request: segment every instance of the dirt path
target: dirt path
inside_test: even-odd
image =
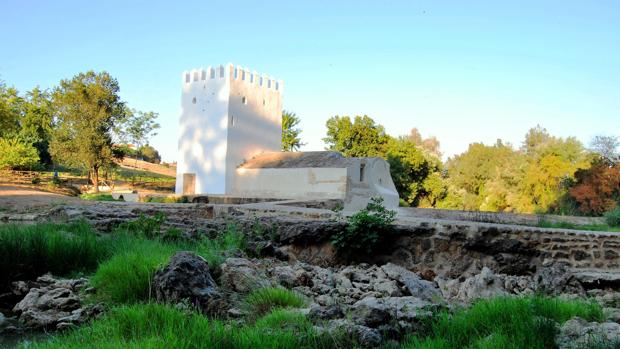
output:
[[[25,186],[13,185],[0,185],[0,212],[7,213],[30,213],[39,212],[63,204],[90,204],[90,202],[79,199],[79,198],[41,191],[36,189]]]

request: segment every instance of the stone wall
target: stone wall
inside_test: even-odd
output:
[[[568,223],[578,225],[605,224],[604,218],[600,217],[572,216],[565,216],[545,214],[520,214],[492,212],[452,210],[417,208],[399,208],[399,212],[410,217],[425,218],[442,219],[479,222],[505,224],[514,224],[535,226],[542,222],[557,223]]]

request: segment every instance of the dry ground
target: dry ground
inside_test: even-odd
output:
[[[58,205],[67,204],[90,204],[90,202],[74,197],[38,190],[32,187],[16,185],[0,185],[0,212],[7,213],[32,213],[42,211]]]

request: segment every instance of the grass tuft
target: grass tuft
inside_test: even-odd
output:
[[[266,287],[253,291],[246,297],[245,302],[251,314],[257,317],[266,314],[274,309],[302,307],[307,303],[304,297],[290,290],[279,287]]]
[[[80,222],[69,224],[41,224],[20,226],[11,224],[0,226],[0,290],[8,288],[12,281],[23,280],[30,280],[49,272],[58,276],[62,276],[74,273],[93,271],[100,263],[112,254],[113,248],[110,239],[98,238],[86,222]]]
[[[504,348],[508,349],[529,348],[551,348],[556,347],[554,341],[557,330],[556,324],[562,324],[574,316],[578,316],[591,321],[602,321],[604,317],[601,307],[595,304],[581,301],[568,301],[552,298],[537,297],[517,298],[500,297],[495,299],[478,301],[471,308],[458,311],[454,314],[442,312],[433,317],[428,336],[411,337],[400,349],[487,348]]]
[[[119,199],[114,199],[111,194],[99,193],[86,193],[84,194],[79,195],[80,199],[91,201],[123,201],[125,200]]]

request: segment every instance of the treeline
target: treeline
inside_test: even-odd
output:
[[[116,167],[116,161],[127,155],[136,155],[140,152],[147,153],[152,159],[159,159],[159,154],[147,144],[149,138],[159,126],[155,121],[159,114],[152,112],[143,112],[131,109],[120,98],[118,81],[105,72],[98,73],[90,71],[78,74],[70,79],[61,80],[57,86],[49,90],[43,90],[37,87],[23,95],[0,80],[0,169],[25,170],[52,168],[57,165],[87,171],[95,189],[98,190],[99,176],[103,173],[105,177],[111,168]],[[136,146],[136,150],[118,145],[132,143]]]
[[[415,128],[406,136],[393,137],[387,134],[383,127],[367,116],[347,117],[334,116],[327,121],[327,136],[324,140],[330,149],[348,156],[377,156],[385,158],[390,164],[391,174],[401,198],[401,205],[466,210],[529,213],[542,213],[600,215],[615,208],[620,201],[620,163],[617,152],[619,144],[617,137],[596,136],[589,149],[573,137],[563,138],[550,135],[544,128],[537,126],[527,133],[521,146],[517,148],[499,139],[494,145],[471,144],[466,152],[449,158],[445,163],[441,161],[438,140],[434,138],[424,139]]]

